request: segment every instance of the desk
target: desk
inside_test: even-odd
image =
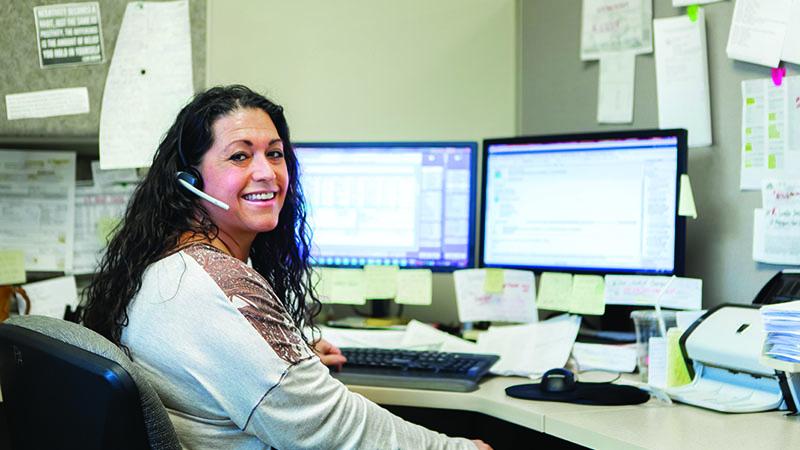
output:
[[[508,386],[531,381],[522,378],[508,377],[494,377],[483,382],[479,390],[471,393],[462,393],[374,387],[350,385],[349,388],[382,405],[459,410],[479,413],[592,448],[635,449],[649,448],[668,449],[755,448],[760,450],[800,448],[800,417],[786,417],[784,412],[776,411],[752,414],[725,414],[681,404],[669,405],[654,399],[642,405],[628,406],[593,406],[514,399],[506,396],[504,390]]]

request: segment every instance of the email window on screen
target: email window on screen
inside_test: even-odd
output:
[[[676,153],[674,144],[665,143],[666,147],[659,147],[648,140],[647,147],[629,141],[603,142],[602,148],[583,143],[566,143],[496,146],[489,149],[487,179],[485,259],[487,263],[533,265],[545,267],[648,268],[655,270],[671,270],[673,265],[676,175],[675,170]]]

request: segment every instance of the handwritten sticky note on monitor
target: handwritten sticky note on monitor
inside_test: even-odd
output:
[[[364,270],[356,269],[324,268],[317,269],[319,280],[316,285],[321,302],[335,304],[347,304],[362,305],[366,303],[366,292],[363,278]]]
[[[576,274],[573,278],[569,309],[569,312],[577,314],[594,315],[601,315],[605,312],[604,289],[604,278],[600,275],[582,275]]]
[[[398,266],[389,266],[365,265],[363,270],[364,272],[364,280],[366,292],[366,298],[371,299],[391,299],[395,298],[397,291],[398,274],[399,270]]]
[[[18,284],[26,282],[26,274],[24,264],[24,253],[20,250],[0,250],[0,285]]]
[[[459,318],[461,322],[483,321],[534,322],[538,320],[536,305],[536,296],[533,272],[518,270],[505,270],[503,276],[503,288],[501,293],[490,293],[485,291],[487,273],[485,269],[469,269],[455,271],[453,276],[455,287]]]
[[[537,298],[537,307],[541,309],[569,312],[571,300],[571,295],[573,284],[573,274],[565,273],[545,272],[541,274],[539,290]]]
[[[420,305],[430,305],[432,302],[432,272],[428,269],[402,269],[397,274],[397,290],[395,302],[399,304]]]

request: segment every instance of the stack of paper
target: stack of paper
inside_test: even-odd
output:
[[[800,301],[768,305],[761,308],[761,316],[765,333],[764,354],[769,357],[793,363],[800,363]]]

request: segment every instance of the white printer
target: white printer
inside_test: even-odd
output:
[[[670,397],[681,402],[719,411],[743,413],[763,411],[785,407],[780,377],[777,371],[760,363],[762,349],[763,327],[758,306],[724,304],[710,310],[699,319],[681,336],[680,343],[683,355],[693,379],[690,384],[665,390]]]

